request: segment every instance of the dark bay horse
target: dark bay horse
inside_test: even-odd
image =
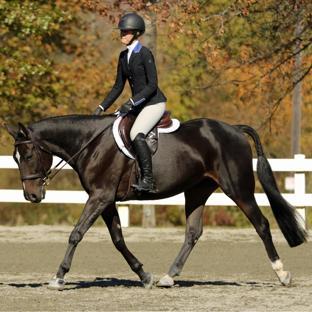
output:
[[[161,199],[183,192],[185,197],[186,230],[184,244],[166,275],[157,283],[161,286],[170,286],[174,284],[173,277],[179,275],[191,251],[201,235],[203,230],[202,216],[205,203],[209,197],[218,187],[237,204],[253,225],[263,242],[273,269],[284,286],[290,283],[290,273],[283,270],[283,265],[273,244],[269,224],[261,212],[254,198],[255,183],[252,166],[252,152],[251,147],[244,133],[248,134],[254,141],[258,158],[257,171],[260,182],[270,202],[273,212],[281,230],[290,246],[297,246],[305,241],[306,234],[298,219],[294,208],[284,200],[279,191],[274,177],[261,145],[258,134],[251,127],[242,125],[232,126],[219,121],[207,119],[197,119],[182,123],[180,128],[174,134],[160,134],[158,151],[153,157],[154,174],[158,190],[156,194],[135,193],[130,186],[136,178],[135,161],[126,157],[116,146],[112,133],[112,124],[115,119],[114,115],[98,116],[73,115],[49,118],[32,124],[26,127],[19,123],[19,128],[7,127],[15,142],[14,158],[18,164],[21,176],[25,199],[38,204],[45,196],[45,179],[52,164],[52,155],[58,156],[68,162],[77,173],[82,185],[89,197],[82,213],[69,238],[68,247],[56,275],[49,284],[49,288],[60,289],[64,287],[64,276],[70,269],[76,247],[88,230],[100,215],[105,221],[114,244],[128,263],[131,268],[139,277],[145,287],[151,287],[153,279],[151,274],[144,271],[142,263],[130,252],[125,243],[115,202],[136,199]],[[101,135],[91,138],[101,130]]]

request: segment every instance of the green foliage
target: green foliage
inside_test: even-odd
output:
[[[69,16],[57,7],[55,1],[8,1],[0,0],[0,7],[0,92],[1,100],[0,115],[2,120],[11,121],[16,118],[27,121],[42,115],[44,110],[51,105],[56,105],[59,91],[61,93],[60,81],[51,59],[46,57],[53,51],[55,45],[55,41],[59,41],[62,33],[62,25],[70,20]]]
[[[2,225],[28,225],[45,224],[49,225],[56,224],[65,224],[74,225],[78,220],[83,208],[83,205],[68,205],[44,204],[40,205],[36,204],[32,204],[1,204],[0,209],[1,220],[0,223]]]
[[[289,157],[290,145],[284,143],[284,139],[290,143],[291,101],[290,95],[294,86],[293,65],[294,55],[302,48],[302,67],[298,76],[304,80],[303,89],[308,94],[312,79],[307,76],[311,69],[311,16],[312,5],[310,1],[268,1],[264,2],[251,0],[232,1],[226,0],[225,1],[192,1],[192,6],[187,6],[187,1],[181,1],[170,7],[170,15],[161,31],[159,49],[163,58],[162,69],[165,73],[162,77],[165,92],[168,94],[169,101],[168,105],[173,112],[182,119],[205,116],[226,121],[230,123],[246,123],[261,130],[262,139],[272,152],[279,157]],[[307,110],[310,100],[307,96],[304,102],[303,111]],[[296,35],[296,26],[300,20],[302,31]],[[308,136],[308,126],[302,129],[302,137]],[[299,40],[301,45],[296,45]]]
[[[203,215],[203,226],[220,226],[243,227],[252,227],[250,222],[241,210],[237,207],[205,207]],[[155,211],[157,226],[184,226],[186,222],[184,208],[183,206],[155,206]],[[130,211],[130,224],[133,226],[142,226],[142,206],[130,206],[129,213]],[[277,224],[270,207],[261,207],[261,211],[269,221],[271,228],[278,228]],[[308,208],[307,213],[307,224],[312,224],[312,213]]]

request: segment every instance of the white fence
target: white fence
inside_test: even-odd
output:
[[[290,172],[293,178],[289,180],[291,184],[289,188],[294,192],[290,193],[283,193],[284,198],[297,208],[312,207],[312,194],[306,193],[306,178],[305,174],[312,171],[312,159],[306,159],[305,155],[299,154],[292,159],[269,159],[273,172]],[[81,204],[87,201],[87,194],[83,191],[71,191],[47,190],[46,197],[43,203],[64,203]],[[127,227],[128,221],[128,211],[124,206],[131,205],[184,205],[184,195],[180,194],[175,196],[158,200],[146,201],[148,200],[140,201],[134,200],[118,203],[124,207],[120,209],[122,223]],[[0,202],[26,203],[27,202],[24,198],[22,190],[14,189],[0,189]],[[223,193],[215,193],[210,196],[206,203],[207,206],[235,206],[235,203]],[[12,157],[13,156],[0,156],[0,169],[17,169],[17,166]],[[269,201],[264,193],[256,193],[255,195],[258,206],[269,206]],[[298,209],[304,218],[305,218],[305,209]],[[60,160],[54,156],[53,166]],[[256,169],[256,159],[254,159],[253,164],[254,172]],[[72,169],[67,164],[63,169]]]

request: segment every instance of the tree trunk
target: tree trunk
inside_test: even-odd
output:
[[[291,146],[291,150],[292,156],[300,153],[300,149],[301,127],[301,117],[302,89],[302,85],[301,81],[297,82],[300,76],[301,60],[302,57],[301,52],[295,55],[295,61],[293,75],[293,80],[296,84],[294,88],[292,102],[292,119]],[[296,37],[300,36],[300,33],[302,29],[300,18],[300,14],[298,14],[298,18],[295,31],[295,35]],[[295,52],[300,49],[300,40],[297,40],[297,43],[295,47]]]
[[[156,57],[157,39],[157,34],[156,15],[154,12],[150,12],[148,18],[145,18],[146,27],[146,31],[144,37],[144,42],[147,47],[151,50],[154,56],[155,59]],[[142,223],[143,227],[155,227],[156,225],[155,214],[155,206],[151,205],[145,205],[143,206],[143,210]]]

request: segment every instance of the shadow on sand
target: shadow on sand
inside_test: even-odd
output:
[[[108,278],[102,278],[98,277],[91,281],[68,281],[63,291],[77,289],[85,289],[95,287],[100,287],[104,288],[109,287],[142,287],[142,282],[128,279]],[[257,282],[253,281],[241,282],[226,281],[222,280],[210,281],[186,280],[176,280],[175,283],[174,288],[179,287],[184,288],[198,286],[231,286],[238,287],[242,286],[265,287],[273,287],[273,283]],[[12,287],[21,288],[27,287],[34,288],[47,287],[48,283],[10,283],[6,284],[1,282],[0,285],[7,285]]]

